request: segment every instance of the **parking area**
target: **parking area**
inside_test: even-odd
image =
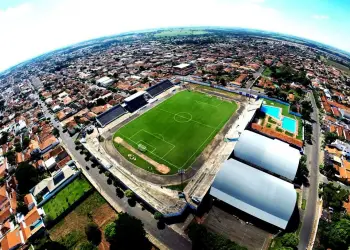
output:
[[[205,219],[204,224],[209,230],[214,232],[225,236],[231,240],[235,242],[252,250],[264,249],[268,249],[271,237],[270,233],[263,230],[255,226],[251,223],[248,224],[247,222],[241,219],[234,214],[223,209],[215,205],[213,205],[210,211]]]

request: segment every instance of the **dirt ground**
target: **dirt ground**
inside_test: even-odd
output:
[[[91,213],[91,219],[87,215],[79,214],[74,210],[70,213],[60,222],[53,227],[50,231],[50,236],[52,240],[57,241],[61,238],[65,236],[69,233],[75,231],[80,231],[84,235],[86,235],[84,231],[85,227],[91,220],[99,226],[102,234],[102,238],[101,242],[98,247],[98,249],[103,250],[109,250],[109,243],[105,239],[103,233],[104,228],[109,222],[114,220],[117,216],[115,211],[108,205],[110,204],[105,203],[93,209]]]
[[[119,137],[117,137],[113,140],[117,143],[120,144],[132,152],[136,154],[143,159],[148,162],[156,168],[158,172],[162,173],[163,174],[167,174],[170,170],[170,168],[163,164],[161,164],[155,161],[144,154],[138,151],[121,138]]]

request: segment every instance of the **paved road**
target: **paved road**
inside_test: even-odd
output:
[[[256,81],[261,75],[265,68],[265,66],[261,66],[257,72],[253,73],[253,79],[252,79],[248,81],[247,80],[246,87],[247,89],[251,89]]]
[[[313,145],[308,145],[306,150],[309,164],[310,178],[310,185],[308,189],[308,196],[307,203],[302,226],[300,233],[300,241],[298,247],[301,250],[305,250],[309,244],[315,218],[316,206],[317,201],[318,197],[318,186],[319,164],[319,160],[320,140],[319,142],[320,134],[320,130],[318,110],[313,96],[310,92],[309,94],[309,98],[311,101],[314,111],[312,115],[312,119],[316,122],[313,125],[313,139],[314,137]]]
[[[167,226],[162,229],[158,229],[157,221],[154,219],[152,214],[146,210],[142,210],[139,206],[131,207],[128,203],[126,198],[118,198],[116,194],[116,188],[112,185],[107,185],[107,179],[104,174],[100,174],[98,168],[92,168],[90,162],[86,162],[83,155],[76,151],[74,141],[76,137],[70,137],[68,133],[63,133],[59,122],[55,121],[53,115],[51,115],[45,105],[39,100],[43,107],[44,112],[46,117],[52,118],[53,124],[56,127],[60,130],[60,137],[69,150],[77,161],[83,167],[89,166],[88,172],[90,175],[99,186],[99,192],[103,191],[114,200],[115,200],[122,209],[131,215],[141,219],[147,232],[171,249],[191,249],[191,242]]]

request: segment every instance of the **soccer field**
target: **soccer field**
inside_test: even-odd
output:
[[[180,169],[187,169],[194,161],[211,141],[237,109],[238,105],[234,102],[225,101],[197,92],[182,91],[173,96],[116,131],[114,137],[120,137],[137,150],[140,144],[146,146],[147,150],[143,153],[153,160],[170,168],[169,174],[174,174]]]

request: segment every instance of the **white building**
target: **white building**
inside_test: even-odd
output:
[[[114,81],[114,80],[109,77],[105,76],[106,77],[103,77],[98,80],[97,79],[97,84],[103,87],[107,87],[111,85]]]
[[[337,139],[338,140],[336,140],[332,143],[330,144],[334,147],[341,151],[342,151],[342,155],[348,157],[350,157],[350,144],[344,142]]]

